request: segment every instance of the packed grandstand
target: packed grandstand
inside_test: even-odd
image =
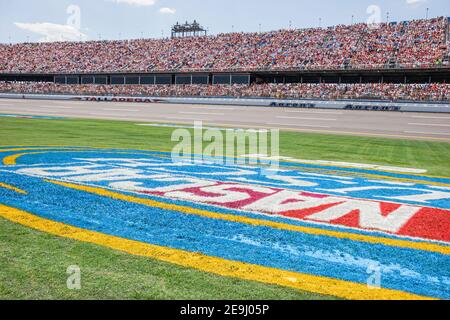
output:
[[[442,63],[449,52],[449,45],[445,43],[444,35],[448,22],[445,18],[390,24],[382,24],[377,28],[372,28],[367,24],[360,24],[321,29],[290,30],[262,33],[236,33],[205,37],[196,37],[155,40],[106,41],[79,43],[30,43],[14,45],[4,45],[0,47],[0,72],[70,72],[141,72],[158,71],[165,72],[173,70],[182,71],[216,71],[239,70],[243,71],[262,70],[281,70],[297,68],[332,69],[348,64],[356,68],[381,68],[393,59],[401,66],[423,67]]]
[[[48,83],[35,83],[31,82],[19,83],[10,83],[2,82],[0,86],[0,92],[9,93],[56,94],[107,96],[111,95],[118,96],[185,97],[241,97],[278,98],[282,99],[291,98],[303,98],[331,100],[336,99],[377,99],[394,101],[399,100],[430,101],[450,101],[450,84],[411,84],[407,85],[401,84],[263,84],[241,85],[152,85],[121,85],[67,85]]]
[[[431,68],[448,69],[450,65],[449,18],[441,18],[381,24],[376,27],[367,24],[341,25],[337,27],[296,30],[285,30],[262,33],[235,33],[210,36],[153,40],[105,41],[45,43],[28,43],[12,45],[0,45],[0,74],[92,74],[142,74],[204,72],[250,72],[261,71],[271,72],[316,70],[323,72],[330,70],[382,70],[388,68],[422,70]],[[75,83],[68,83],[5,81],[0,82],[0,92],[81,94],[98,95],[201,96],[306,98],[337,99],[370,99],[450,101],[450,86],[445,79],[434,84],[431,77],[420,83],[386,83],[377,80],[370,83],[320,83],[285,83],[267,83],[263,81],[250,81],[250,74],[248,84],[228,84],[207,82],[203,85],[190,83],[174,86],[169,83],[157,85],[144,85],[139,82],[126,85],[114,85],[109,79],[102,83],[83,83],[78,77]]]

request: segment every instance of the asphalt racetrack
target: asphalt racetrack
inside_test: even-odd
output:
[[[224,106],[210,105],[167,104],[159,103],[148,104],[140,103],[84,102],[72,101],[28,100],[0,99],[0,114],[17,115],[39,115],[86,119],[125,120],[134,121],[138,124],[152,124],[156,123],[193,125],[195,121],[203,121],[203,126],[212,126],[242,128],[277,128],[288,131],[311,132],[397,138],[445,141],[450,141],[450,114],[385,112],[369,111],[330,110],[267,107]]]

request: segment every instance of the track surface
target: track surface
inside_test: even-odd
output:
[[[136,121],[137,124],[156,123],[185,124],[193,125],[193,121],[203,121],[203,125],[248,128],[277,128],[288,131],[315,132],[398,138],[431,140],[446,141],[450,142],[450,114],[412,113],[330,110],[310,110],[282,108],[231,106],[221,106],[170,104],[150,104],[128,103],[28,100],[0,99],[0,114],[41,115],[75,118],[82,118]]]

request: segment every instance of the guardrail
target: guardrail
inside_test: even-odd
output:
[[[68,95],[48,95],[26,94],[4,94],[0,93],[0,98],[21,99],[58,100],[96,102],[116,102],[139,103],[162,103],[185,104],[231,105],[255,107],[272,107],[287,108],[310,109],[329,109],[352,110],[380,111],[413,112],[442,113],[450,113],[450,104],[428,103],[400,102],[378,101],[335,100],[333,101],[301,99],[246,98],[228,98],[224,97],[220,98],[202,97],[138,97],[116,96],[90,96]]]

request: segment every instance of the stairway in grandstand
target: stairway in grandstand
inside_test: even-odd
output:
[[[450,17],[448,17],[447,19],[446,17],[445,40],[444,38],[447,51],[444,55],[442,61],[443,64],[446,65],[450,65],[450,24]]]
[[[386,68],[393,69],[397,67],[397,61],[396,57],[392,57],[386,62],[385,66]]]
[[[351,69],[353,66],[353,61],[352,61],[354,53],[355,53],[362,49],[362,47],[364,47],[366,43],[366,39],[368,36],[368,35],[367,31],[362,31],[359,36],[357,43],[356,42],[355,48],[352,49],[351,54],[350,56],[346,58],[343,64],[343,68],[346,69]]]
[[[450,40],[450,17],[448,17],[446,21],[446,26],[445,39],[445,43],[448,44]]]

